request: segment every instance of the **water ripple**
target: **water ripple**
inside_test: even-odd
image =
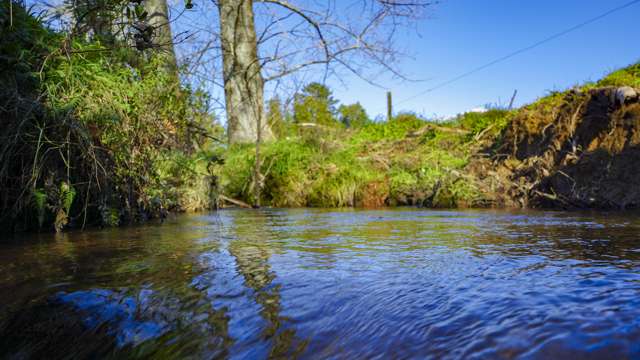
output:
[[[375,211],[283,209],[254,211],[226,210],[213,215],[182,216],[163,225],[70,234],[55,238],[42,235],[5,246],[0,253],[0,293],[13,295],[0,297],[3,313],[0,317],[0,356],[33,357],[185,357],[250,359],[259,358],[538,359],[561,358],[640,358],[640,222],[634,215],[539,212],[380,210]]]

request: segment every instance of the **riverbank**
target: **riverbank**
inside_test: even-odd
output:
[[[180,85],[175,74],[168,72],[161,58],[152,52],[140,53],[123,43],[103,44],[51,30],[19,4],[3,2],[0,6],[0,100],[0,224],[4,232],[40,229],[46,231],[93,226],[115,226],[162,216],[168,211],[199,210],[210,208],[209,186],[211,180],[207,176],[208,150],[217,130],[215,119],[208,112],[208,98],[205,94]]]
[[[640,86],[640,64],[614,72],[598,82],[590,83],[562,92],[554,92],[529,105],[511,111],[496,109],[481,113],[467,113],[446,122],[431,122],[412,114],[401,114],[387,122],[369,122],[358,128],[346,128],[336,121],[333,126],[294,126],[277,141],[264,145],[261,172],[264,177],[261,202],[265,205],[279,207],[334,207],[351,206],[372,208],[386,206],[409,205],[438,208],[477,207],[592,209],[628,209],[640,206],[640,168],[634,166],[640,159],[640,105],[637,90]],[[253,172],[255,151],[253,146],[235,146],[226,151],[225,162],[218,170],[222,194],[254,203]]]
[[[484,193],[490,195],[493,206],[541,208],[580,209],[605,209],[622,210],[640,207],[640,140],[640,63],[617,71],[599,81],[550,95],[518,110],[503,132],[492,145],[477,155],[467,168],[469,173],[473,174]]]
[[[30,230],[53,231],[90,226],[115,226],[165,217],[168,212],[198,211],[225,205],[225,197],[255,204],[255,145],[227,145],[220,142],[225,132],[209,111],[209,96],[182,84],[152,52],[139,53],[129,47],[71,38],[49,29],[20,6],[13,6],[10,23],[5,2],[0,16],[0,81],[7,86],[0,88],[0,138],[0,225],[7,232]],[[479,113],[467,113],[447,121],[430,121],[410,113],[398,114],[388,121],[371,121],[360,104],[338,104],[326,86],[313,82],[296,95],[294,104],[286,109],[276,98],[268,101],[268,121],[278,139],[261,145],[261,205],[273,207],[376,207],[413,206],[436,208],[501,207],[581,209],[627,209],[640,207],[640,151],[638,147],[640,140],[640,64],[616,71],[600,81],[551,94],[517,110],[494,109]]]
[[[470,160],[483,144],[488,144],[497,136],[513,114],[503,110],[493,110],[486,113],[467,114],[448,122],[430,122],[411,114],[401,114],[387,122],[370,122],[360,128],[347,129],[337,124],[333,126],[295,127],[286,137],[263,146],[262,173],[265,179],[261,202],[278,207],[341,207],[345,206],[370,207],[409,205],[429,207],[472,207],[485,206],[485,198],[465,169]],[[220,171],[222,193],[250,203],[254,201],[253,168],[255,153],[254,146],[238,146],[230,148]]]

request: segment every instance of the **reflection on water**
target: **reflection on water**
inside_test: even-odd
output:
[[[11,241],[0,248],[0,357],[32,358],[161,357],[232,358],[564,358],[639,358],[640,352],[640,220],[636,215],[521,212],[386,210],[299,210],[223,211],[213,215],[181,216],[166,224],[58,235],[34,235]]]

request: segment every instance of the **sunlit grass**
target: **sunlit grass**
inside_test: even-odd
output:
[[[262,166],[261,171],[265,177],[262,201],[269,205],[283,207],[313,206],[318,207],[368,206],[372,204],[400,205],[409,204],[446,207],[471,206],[479,201],[479,193],[472,182],[463,176],[462,170],[467,164],[472,153],[472,148],[479,142],[475,137],[484,131],[489,137],[498,134],[506,124],[509,111],[493,110],[485,113],[465,114],[446,123],[432,122],[413,114],[402,114],[388,122],[371,122],[358,129],[330,128],[300,128],[287,138],[263,145]],[[253,201],[253,169],[256,149],[249,145],[231,147],[226,154],[226,162],[220,169],[223,193],[249,202]]]

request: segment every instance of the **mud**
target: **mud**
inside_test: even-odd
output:
[[[493,144],[478,153],[486,156],[479,155],[468,165],[468,171],[478,178],[479,186],[487,196],[489,205],[497,207],[518,207],[580,209],[586,208],[603,209],[627,209],[640,207],[640,102],[634,97],[621,101],[616,95],[618,87],[603,87],[584,91],[572,90],[562,94],[557,94],[522,109]]]

